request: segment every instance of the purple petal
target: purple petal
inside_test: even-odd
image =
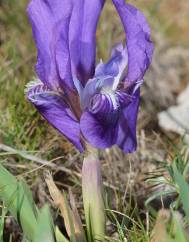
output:
[[[81,81],[84,87],[87,80],[93,77],[95,69],[96,44],[96,29],[100,14],[104,4],[104,0],[72,0],[74,6],[70,26],[70,31],[69,36],[70,48],[72,64],[72,70],[76,77]]]
[[[82,115],[80,120],[80,124],[81,130],[84,136],[91,145],[97,148],[106,148],[111,146],[116,143],[117,131],[117,123],[119,116],[119,109],[116,97],[114,94],[110,93],[102,94],[103,93],[99,93],[95,95],[91,98],[91,99],[87,109],[86,110]]]
[[[131,82],[136,81],[142,79],[145,72],[149,66],[152,58],[153,50],[153,45],[150,39],[150,29],[146,20],[143,14],[136,8],[129,4],[125,3],[125,0],[112,0],[119,14],[123,24],[126,34],[127,45],[128,51],[128,72],[125,81]]]
[[[88,142],[93,146],[97,148],[103,149],[109,147],[110,147],[115,144],[117,135],[117,124],[116,126],[117,120],[117,115],[113,114],[109,114],[103,115],[105,116],[100,118],[98,114],[93,114],[88,111],[85,111],[82,116],[80,122],[81,131]]]
[[[60,88],[64,89],[65,88],[73,89],[74,85],[71,76],[71,65],[69,53],[69,45],[68,40],[70,17],[71,17],[72,7],[70,0],[32,0],[28,7],[28,13],[32,27],[34,37],[38,51],[38,55],[36,67],[36,71],[41,81],[50,88],[56,89]]]
[[[111,87],[113,83],[114,80],[115,79],[110,76],[99,76],[101,77],[91,79],[87,82],[85,87],[80,94],[81,104],[82,108],[84,109],[89,105],[90,101],[91,98],[96,94],[100,92],[101,88],[106,87]]]
[[[101,61],[97,66],[95,72],[95,77],[99,77],[108,75],[114,77],[112,78],[113,82],[111,84],[111,88],[112,90],[116,90],[120,82],[122,77],[124,74],[125,73],[128,62],[128,55],[126,46],[125,49],[121,43],[114,48],[113,49],[112,51],[110,60],[105,64]]]
[[[92,145],[97,148],[106,148],[116,144],[126,153],[132,152],[136,150],[137,143],[136,136],[136,126],[137,118],[139,103],[139,94],[140,90],[138,89],[134,96],[122,93],[116,93],[119,101],[119,105],[116,110],[110,99],[105,99],[103,93],[100,100],[100,93],[94,96],[99,99],[94,101],[93,105],[88,110],[84,112],[81,118],[80,124],[81,130],[84,136],[88,142]]]
[[[97,77],[109,75],[113,77],[116,77],[114,76],[118,75],[119,71],[119,67],[117,62],[111,59],[108,63],[104,63],[101,61],[97,66],[95,70],[95,77]]]
[[[72,142],[76,147],[78,149],[79,149],[82,153],[83,149],[80,138],[80,129],[79,124],[78,122],[69,108],[64,101],[60,94],[50,90],[49,88],[41,83],[37,82],[38,83],[32,83],[26,91],[27,96],[28,98],[38,110],[43,117],[53,126],[58,130]]]
[[[121,109],[125,108],[127,106],[132,102],[133,102],[133,101],[136,97],[133,95],[131,95],[125,92],[120,91],[116,91],[116,96],[119,101],[119,105]]]
[[[136,93],[135,92],[135,97],[129,105],[123,109],[120,115],[118,123],[118,131],[116,144],[126,153],[130,153],[135,151],[137,146],[136,129],[137,118],[139,105],[140,90],[138,89]]]
[[[88,80],[88,81],[83,89],[78,85],[78,82],[76,82],[76,86],[78,86],[79,94],[80,92],[81,101],[81,105],[84,110],[89,103],[91,98],[91,97],[95,95],[95,94],[105,90],[109,90],[110,92],[115,91],[120,81],[121,76],[122,76],[127,65],[128,58],[127,53],[127,49],[122,46],[124,45],[120,44],[119,45],[118,45],[112,50],[111,57],[109,61],[105,64],[102,62],[97,65],[95,72],[95,77],[92,79]]]

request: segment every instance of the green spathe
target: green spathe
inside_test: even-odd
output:
[[[102,188],[102,182],[101,167],[97,152],[95,150],[91,149],[90,149],[88,153],[86,155],[83,162],[82,175],[82,185],[83,199],[85,216],[87,229],[87,233],[88,241],[91,242],[100,241],[104,241],[105,231],[105,215],[103,195]]]

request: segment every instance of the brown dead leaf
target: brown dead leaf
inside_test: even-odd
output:
[[[150,242],[169,242],[170,240],[170,238],[167,231],[167,224],[170,220],[171,216],[169,210],[161,209],[163,210],[160,210],[157,217],[155,226],[153,230]]]
[[[51,172],[46,172],[45,175],[45,180],[47,184],[50,194],[56,206],[60,209],[62,217],[63,217],[67,233],[70,238],[72,234],[72,224],[70,223],[73,223],[75,237],[77,242],[86,242],[85,234],[83,229],[81,221],[76,207],[73,196],[71,193],[71,208],[65,198],[65,197],[62,193],[57,187],[53,180],[52,175],[49,173]]]

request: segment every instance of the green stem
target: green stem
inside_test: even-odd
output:
[[[101,165],[99,160],[97,151],[93,149],[89,148],[88,147],[88,151],[85,157],[83,162],[82,175],[82,187],[84,207],[85,216],[87,229],[87,233],[88,241],[91,242],[104,241],[105,233],[105,215],[103,195],[102,177],[101,170]]]

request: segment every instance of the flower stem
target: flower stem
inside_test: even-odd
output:
[[[105,231],[105,215],[103,195],[102,178],[101,169],[101,165],[98,156],[98,151],[90,147],[88,147],[88,151],[85,156],[83,163],[82,174],[82,187],[84,207],[85,217],[86,221],[87,233],[88,241],[91,242],[104,241]]]

